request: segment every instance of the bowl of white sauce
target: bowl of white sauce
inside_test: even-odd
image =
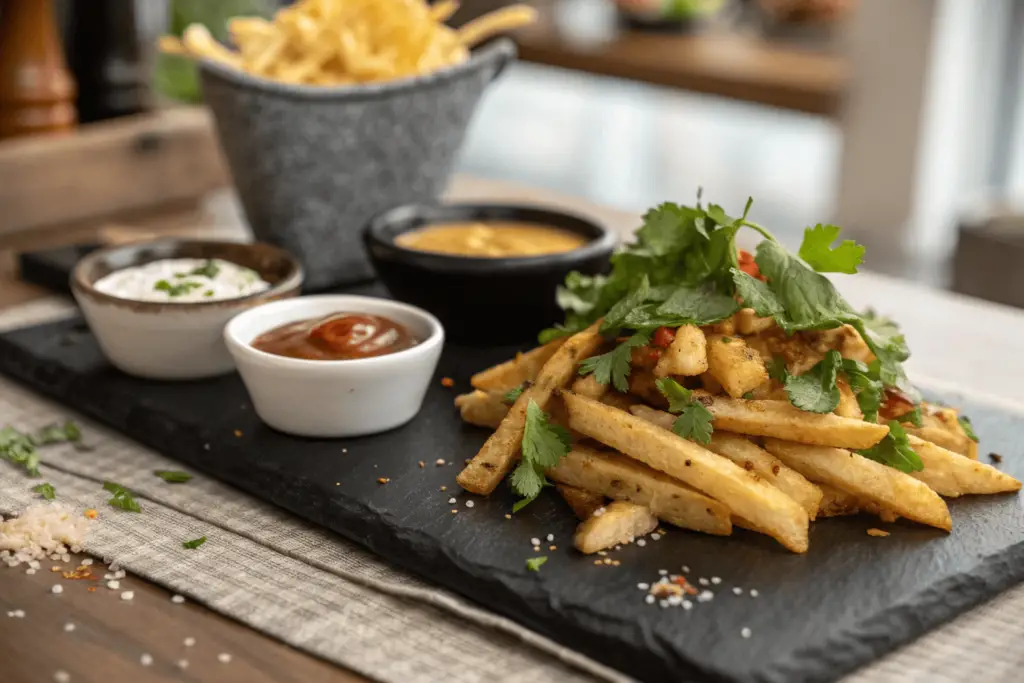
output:
[[[239,312],[270,301],[299,295],[304,273],[298,261],[286,251],[270,245],[196,240],[167,239],[97,250],[81,260],[71,275],[71,290],[104,354],[113,365],[128,374],[149,379],[184,380],[207,378],[231,372],[234,366],[223,340],[224,325]]]

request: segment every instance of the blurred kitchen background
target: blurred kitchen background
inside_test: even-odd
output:
[[[794,243],[805,225],[833,221],[868,246],[868,268],[1024,307],[1024,221],[1019,199],[1024,191],[1024,0],[539,0],[542,22],[518,35],[521,57],[487,93],[464,146],[459,172],[538,186],[636,212],[665,200],[691,202],[700,186],[705,196],[738,212],[748,195],[755,198],[753,217]],[[79,84],[78,106],[82,121],[166,105],[168,98],[150,90],[156,81],[164,92],[187,98],[189,86],[151,50],[156,36],[173,26],[173,9],[187,15],[271,11],[275,0],[172,0],[88,0],[53,0],[67,60]],[[52,0],[0,0],[0,67],[16,58],[17,42],[4,28],[17,5],[47,6]],[[507,3],[500,0],[463,0],[455,24]],[[0,197],[2,193],[4,143],[0,140]],[[103,107],[104,98],[122,104]],[[0,211],[0,238],[6,230]]]

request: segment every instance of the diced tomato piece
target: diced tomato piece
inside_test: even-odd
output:
[[[648,356],[649,360],[656,363],[660,358],[662,353],[662,349],[655,347],[649,347]]]
[[[664,349],[669,347],[674,340],[676,334],[673,329],[664,326],[657,329],[652,338],[652,344],[657,347]]]
[[[739,269],[747,274],[760,280],[764,281],[765,279],[761,273],[752,253],[739,249],[738,256]]]

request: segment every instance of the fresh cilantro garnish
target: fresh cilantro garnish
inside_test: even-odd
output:
[[[974,431],[970,418],[964,415],[958,416],[958,422],[965,433],[970,439],[979,443],[979,439]]]
[[[911,448],[906,431],[897,421],[893,420],[888,423],[889,433],[884,439],[870,449],[858,451],[861,455],[875,461],[907,473],[917,471],[922,471],[924,467],[919,455]]]
[[[187,541],[182,544],[185,549],[195,549],[199,547],[204,544],[207,540],[206,535],[201,537],[193,540]]]
[[[201,276],[213,279],[218,275],[220,268],[214,260],[207,260],[203,266],[195,268],[190,273],[190,275]]]
[[[842,369],[851,388],[857,397],[858,403],[865,420],[871,422],[877,422],[878,413],[882,403],[884,394],[884,387],[878,376],[878,362],[874,362],[869,366],[852,359],[842,359]]]
[[[193,475],[182,471],[158,470],[153,473],[168,483],[183,483],[187,482],[193,478]]]
[[[40,476],[39,467],[39,455],[35,448],[32,437],[8,426],[0,430],[0,457],[16,464],[23,466],[29,476]]]
[[[108,503],[113,507],[132,512],[141,512],[141,508],[129,490],[114,482],[106,481],[103,485],[103,489],[113,494]]]
[[[830,350],[823,359],[802,375],[789,375],[785,382],[785,389],[791,403],[801,410],[817,413],[830,413],[838,407],[841,396],[836,382],[838,371],[842,363],[842,358],[838,351]]]
[[[540,567],[546,563],[548,559],[547,556],[538,556],[536,557],[528,558],[526,561],[526,566],[527,570],[534,572],[538,572]]]
[[[649,342],[651,333],[647,331],[641,331],[636,333],[609,352],[583,360],[580,364],[578,372],[582,375],[593,373],[596,380],[601,384],[612,384],[620,392],[624,393],[628,391],[628,379],[630,374],[632,349],[645,345]]]
[[[669,400],[669,411],[679,415],[673,424],[672,431],[681,437],[691,439],[703,444],[709,444],[713,430],[713,415],[706,406],[694,399],[693,392],[687,389],[671,378],[662,378],[656,381],[657,389]]]
[[[775,356],[765,363],[766,368],[770,378],[784,385],[789,375],[787,368],[786,361],[780,356]]]
[[[503,398],[503,402],[512,406],[519,397],[528,386],[528,382],[523,384],[508,391]]]
[[[525,428],[522,443],[522,458],[511,478],[512,488],[527,501],[519,501],[517,511],[538,495],[547,482],[545,475],[547,469],[555,466],[569,451],[571,444],[571,437],[567,430],[559,425],[551,423],[548,416],[532,398],[527,405]]]
[[[865,251],[864,247],[851,240],[845,240],[834,248],[830,246],[838,236],[841,230],[838,226],[817,224],[814,228],[805,228],[803,241],[799,250],[799,256],[817,272],[835,272],[851,274],[857,273],[857,267],[861,264]]]
[[[55,498],[56,494],[55,488],[50,483],[43,483],[31,488],[32,491],[41,495],[45,500],[51,500]]]
[[[43,427],[31,436],[33,443],[38,446],[42,446],[56,443],[69,442],[79,442],[81,439],[81,431],[75,422],[69,420],[62,425],[56,423]]]
[[[896,421],[902,423],[909,423],[918,428],[923,427],[921,405],[916,405],[913,409],[895,418]]]
[[[166,280],[159,280],[154,286],[154,290],[167,292],[170,297],[174,297],[183,295],[197,288],[202,287],[202,283],[193,281],[189,281],[173,284]]]

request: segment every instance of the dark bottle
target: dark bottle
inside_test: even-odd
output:
[[[71,0],[68,8],[67,49],[69,65],[78,85],[77,108],[81,124],[142,112],[145,108],[147,96],[145,74],[140,58],[134,2],[130,0]]]

